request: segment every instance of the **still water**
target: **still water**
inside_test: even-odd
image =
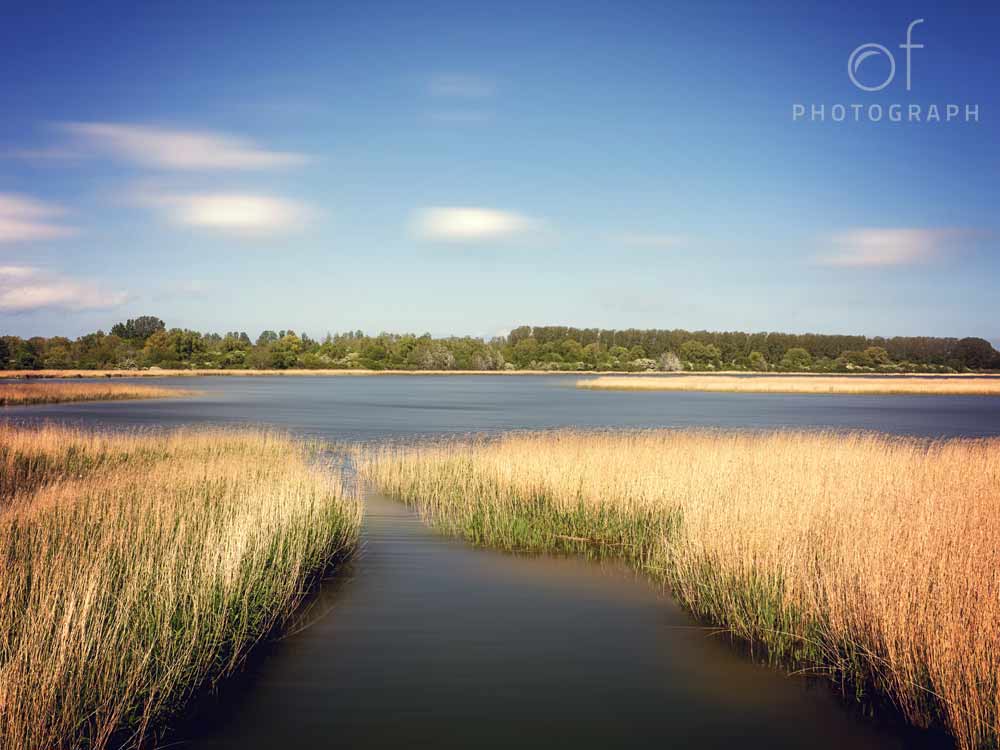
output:
[[[1000,435],[1000,398],[982,397],[810,395],[595,391],[574,389],[577,376],[452,376],[290,377],[229,377],[142,379],[143,383],[202,391],[201,397],[187,400],[86,403],[4,408],[0,418],[45,418],[91,425],[177,426],[187,424],[269,424],[307,435],[340,440],[363,441],[437,434],[571,427],[592,428],[625,427],[822,428],[844,430],[875,430],[926,437]]]
[[[713,630],[699,627],[663,593],[621,567],[553,557],[519,557],[476,548],[433,534],[406,508],[373,494],[367,497],[361,552],[344,570],[322,586],[289,635],[262,647],[242,673],[176,723],[169,746],[195,749],[361,747],[601,747],[896,748],[948,746],[941,738],[910,731],[891,719],[867,720],[823,685],[753,664]],[[878,397],[577,391],[571,377],[462,377],[288,378],[211,378],[161,381],[161,386],[199,389],[205,394],[192,400],[79,404],[4,409],[3,418],[25,421],[46,420],[107,427],[155,427],[188,424],[265,424],[312,436],[348,441],[413,440],[420,436],[555,427],[684,427],[873,429],[921,436],[1000,435],[1000,399],[979,397]]]

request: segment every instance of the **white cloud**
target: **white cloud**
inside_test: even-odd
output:
[[[59,224],[53,221],[65,213],[60,207],[20,195],[0,193],[0,243],[37,240],[52,239],[69,236],[75,234],[74,228]]]
[[[467,98],[487,98],[493,96],[495,92],[495,86],[492,81],[477,75],[461,74],[439,74],[430,78],[428,89],[431,95],[438,97]]]
[[[459,242],[486,242],[507,239],[526,232],[537,226],[537,222],[530,218],[521,214],[480,207],[431,207],[416,212],[411,223],[411,233],[418,239],[430,241]]]
[[[614,241],[620,244],[641,247],[669,249],[675,248],[686,244],[687,238],[681,235],[671,234],[649,233],[626,233],[613,237]]]
[[[308,158],[298,153],[270,151],[262,148],[250,140],[220,133],[164,129],[158,127],[95,122],[63,123],[60,128],[75,136],[92,149],[109,154],[144,167],[175,170],[259,170],[302,165]]]
[[[310,210],[302,204],[286,199],[263,195],[239,193],[142,193],[137,197],[140,203],[160,209],[169,221],[178,225],[243,235],[263,235],[299,229],[306,225],[310,217]]]
[[[73,279],[56,274],[50,274],[32,266],[0,266],[0,312],[26,312],[43,309],[59,309],[76,311],[92,309],[106,309],[122,304],[129,298],[125,292],[109,291],[90,281]]]
[[[837,267],[882,267],[905,266],[929,262],[942,256],[950,250],[953,241],[967,233],[960,230],[946,229],[893,228],[889,229],[858,229],[834,235],[830,240],[835,252],[818,258],[820,264]]]

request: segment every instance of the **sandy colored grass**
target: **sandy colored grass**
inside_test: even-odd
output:
[[[160,369],[138,370],[25,370],[0,372],[3,377],[18,379],[56,379],[111,378],[176,377],[275,377],[334,377],[385,376],[461,376],[475,375],[486,376],[543,376],[587,374],[587,371],[494,370],[374,370],[354,368],[350,369],[294,369],[180,369],[174,370]]]
[[[307,447],[281,435],[262,432],[186,431],[138,435],[104,435],[53,427],[30,429],[0,425],[0,747],[36,750],[148,745],[161,721],[179,708],[198,688],[236,669],[251,646],[269,633],[295,608],[313,577],[354,546],[359,524],[359,505],[344,492],[336,476],[316,465]]]
[[[474,542],[521,550],[570,550],[621,557],[669,583],[679,600],[705,621],[720,624],[787,667],[827,674],[863,695],[887,696],[913,724],[944,726],[966,750],[997,742],[1000,724],[1000,439],[929,441],[860,434],[653,431],[638,433],[543,433],[421,447],[370,449],[359,456],[364,475],[383,491],[416,507],[437,525]]]
[[[144,370],[22,370],[0,371],[3,378],[23,380],[40,379],[127,378],[182,377],[272,377],[277,376],[306,377],[407,376],[549,376],[594,375],[594,371],[556,370],[396,370],[340,369],[163,369],[151,368]],[[919,378],[994,378],[1000,380],[1000,375],[986,375],[975,373],[957,373],[944,375],[939,373],[920,373]],[[631,379],[652,377],[649,372],[615,372],[610,377]],[[730,375],[746,375],[746,371],[718,371],[713,373],[700,373],[697,377],[718,378]],[[838,379],[889,378],[884,375],[859,375],[845,374],[836,376]],[[754,373],[753,378],[787,378],[791,376],[783,373]],[[797,378],[829,378],[827,375],[801,373],[793,376]],[[652,376],[670,378],[693,377],[689,375],[665,374]]]
[[[696,391],[719,392],[818,394],[883,395],[1000,395],[1000,378],[982,377],[968,377],[960,379],[935,379],[923,377],[805,376],[760,375],[737,377],[718,375],[667,375],[639,377],[609,376],[578,380],[576,386],[581,389],[647,391]]]
[[[0,406],[44,404],[83,401],[100,401],[174,398],[194,395],[194,391],[125,383],[94,382],[80,383],[59,383],[0,383]]]

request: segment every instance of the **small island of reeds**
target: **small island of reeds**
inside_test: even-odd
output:
[[[421,447],[382,447],[360,452],[363,474],[383,492],[412,505],[441,529],[476,543],[509,550],[581,552],[622,558],[670,586],[678,599],[703,621],[719,625],[777,665],[830,677],[862,698],[885,697],[913,724],[946,728],[964,750],[994,743],[1000,734],[1000,541],[1000,439],[931,441],[875,435],[801,432],[743,433],[662,430],[628,433],[557,432],[449,442]]]
[[[191,390],[126,383],[92,382],[79,383],[59,382],[48,383],[0,383],[0,406],[33,405],[85,401],[104,401],[174,398],[195,395]]]
[[[138,746],[199,689],[238,668],[249,649],[282,623],[299,603],[313,578],[354,547],[360,522],[358,505],[342,487],[336,475],[318,466],[309,446],[271,432],[218,430],[144,434],[98,434],[57,427],[31,429],[0,425],[0,747],[23,750]]]
[[[1000,377],[923,377],[846,375],[836,376],[786,375],[752,375],[740,376],[718,375],[679,375],[627,376],[602,376],[578,380],[576,384],[579,389],[631,391],[701,391],[705,392],[870,395],[961,395],[994,396],[1000,395]]]

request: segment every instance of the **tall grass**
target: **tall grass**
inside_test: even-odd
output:
[[[1000,378],[990,377],[940,378],[918,377],[889,377],[883,376],[865,377],[852,375],[838,376],[820,376],[754,375],[738,377],[721,375],[664,375],[660,376],[606,376],[577,380],[577,388],[595,390],[682,391],[818,394],[888,395],[1000,395]]]
[[[200,377],[353,377],[368,376],[468,376],[472,375],[491,376],[555,376],[571,374],[585,374],[590,371],[499,370],[430,370],[392,369],[378,370],[358,368],[328,369],[309,369],[301,368],[279,369],[168,369],[150,368],[142,370],[31,370],[2,371],[2,377],[27,380],[36,379],[127,378]]]
[[[622,557],[668,582],[680,601],[705,620],[720,624],[786,666],[828,674],[859,692],[887,696],[914,725],[944,725],[967,750],[998,739],[1000,726],[1000,440],[923,441],[865,434],[680,432],[660,431],[639,433],[548,433],[420,447],[371,449],[360,456],[363,474],[383,491],[413,505],[442,528],[473,541],[509,549],[582,551]]]
[[[98,401],[148,399],[190,396],[193,392],[181,389],[120,383],[60,383],[0,383],[0,406],[42,404],[81,401]]]
[[[200,687],[234,670],[252,645],[281,623],[300,600],[311,579],[356,542],[360,506],[346,495],[337,478],[316,465],[305,447],[284,436],[262,432],[194,431],[139,435],[93,434],[53,426],[34,430],[0,425],[0,747],[28,750],[139,745]]]

